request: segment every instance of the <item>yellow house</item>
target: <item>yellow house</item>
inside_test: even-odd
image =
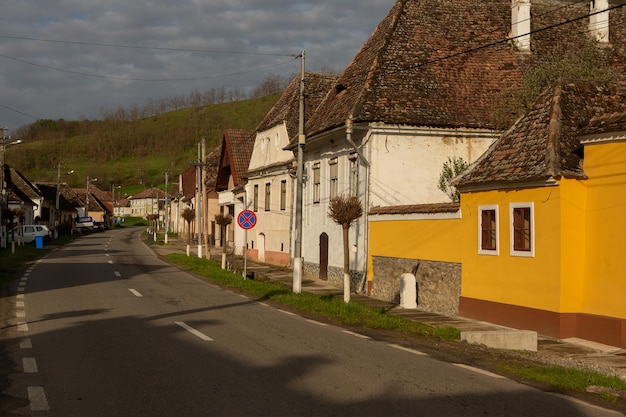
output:
[[[621,258],[626,248],[623,237],[626,232],[626,84],[560,83],[543,94],[529,111],[458,178],[456,184],[461,193],[459,211],[443,216],[440,209],[426,217],[424,208],[377,209],[370,218],[368,277],[371,291],[376,297],[377,287],[400,272],[415,272],[418,283],[418,308],[483,320],[559,338],[577,337],[626,348],[626,264]],[[445,304],[433,289],[437,285],[447,291],[458,282],[460,297]],[[435,266],[436,272],[421,270],[423,264]],[[453,297],[453,291],[448,291],[446,297]]]

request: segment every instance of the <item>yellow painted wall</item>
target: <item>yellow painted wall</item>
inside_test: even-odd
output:
[[[626,303],[624,299],[626,292],[626,142],[608,144],[591,144],[585,146],[585,154],[584,169],[589,178],[586,185],[588,196],[586,226],[587,234],[586,247],[587,262],[585,268],[585,295],[583,309],[587,313],[622,318],[626,318]]]
[[[459,236],[460,219],[440,219],[438,220],[409,220],[373,221],[369,223],[368,279],[372,281],[373,273],[372,257],[379,256],[461,263],[461,246]]]
[[[561,275],[562,266],[560,262],[561,244],[560,206],[561,202],[561,187],[543,187],[533,189],[468,193],[462,195],[461,206],[463,214],[462,223],[462,235],[459,241],[464,243],[462,274],[462,296],[471,298],[551,311],[560,311]],[[526,257],[512,256],[510,248],[510,203],[525,203],[534,201],[535,241],[535,257]],[[497,204],[499,208],[499,216],[498,220],[500,252],[498,256],[478,254],[478,206]]]

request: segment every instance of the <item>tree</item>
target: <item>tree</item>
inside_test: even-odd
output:
[[[186,221],[187,225],[187,243],[189,246],[191,236],[190,227],[190,223],[194,220],[195,216],[195,210],[190,208],[185,208],[181,214],[181,217]]]
[[[224,238],[226,231],[227,226],[232,223],[233,219],[232,215],[228,214],[221,213],[215,214],[215,221],[220,227],[220,231],[222,238],[223,242],[222,261],[222,269],[225,269],[226,265],[226,242]]]
[[[341,226],[343,231],[344,268],[344,301],[349,303],[350,297],[350,285],[349,230],[352,223],[363,215],[363,211],[361,202],[357,197],[338,195],[330,200],[329,207],[329,211],[328,215],[333,221]]]
[[[468,165],[464,159],[460,157],[454,157],[452,158],[448,157],[447,161],[443,163],[442,171],[440,174],[438,184],[438,188],[449,196],[453,202],[458,202],[460,199],[460,192],[450,183],[452,179],[461,173]]]

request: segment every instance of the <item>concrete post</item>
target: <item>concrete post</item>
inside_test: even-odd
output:
[[[416,279],[414,275],[410,273],[403,273],[400,278],[400,307],[407,309],[417,309],[417,300]]]

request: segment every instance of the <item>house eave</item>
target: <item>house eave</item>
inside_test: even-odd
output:
[[[457,189],[462,193],[468,193],[501,190],[526,189],[559,186],[558,178],[554,177],[547,177],[549,178],[537,179],[533,179],[511,182],[504,182],[500,181],[496,182],[487,182],[462,185],[457,186]]]
[[[601,133],[585,135],[580,137],[580,142],[585,145],[600,144],[614,143],[626,141],[626,130],[621,132],[612,132],[611,134]]]

